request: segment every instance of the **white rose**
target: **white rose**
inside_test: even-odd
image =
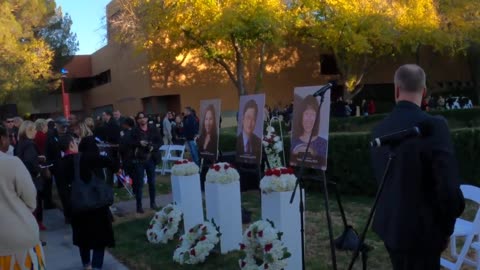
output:
[[[271,133],[276,131],[275,130],[273,126],[268,126],[266,130],[268,130],[266,131]]]

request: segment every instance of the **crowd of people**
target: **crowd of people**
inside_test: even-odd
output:
[[[195,141],[198,137],[199,121],[193,108],[187,107],[182,114],[166,113],[164,117],[149,117],[141,111],[134,117],[123,117],[119,111],[104,111],[101,117],[80,119],[75,115],[65,118],[27,120],[14,116],[5,117],[0,128],[0,155],[2,170],[1,177],[7,179],[0,182],[0,201],[0,206],[3,214],[14,216],[9,223],[9,227],[17,228],[19,234],[29,234],[15,239],[8,250],[0,250],[0,265],[19,258],[15,257],[22,252],[31,256],[39,256],[27,260],[43,262],[44,258],[40,246],[48,244],[40,240],[39,231],[46,230],[43,220],[43,209],[57,208],[52,195],[52,189],[56,186],[66,222],[72,226],[74,245],[79,246],[80,256],[85,269],[102,269],[105,247],[113,247],[115,243],[112,225],[113,217],[109,205],[80,211],[72,205],[72,187],[79,171],[78,178],[86,184],[99,179],[109,184],[109,188],[114,188],[114,175],[129,175],[133,181],[132,189],[135,194],[137,213],[144,213],[142,202],[145,173],[148,180],[148,187],[151,209],[157,209],[155,183],[155,167],[161,160],[159,149],[162,144],[187,144],[193,160],[199,165],[200,159]],[[0,241],[7,241],[15,236],[5,234],[12,230],[2,230]],[[18,260],[18,265],[26,263]],[[121,183],[117,183],[118,187],[122,187]]]

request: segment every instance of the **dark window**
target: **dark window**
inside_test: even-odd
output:
[[[111,74],[110,70],[107,70],[95,76],[94,77],[94,86],[100,86],[111,82]]]
[[[335,75],[339,74],[339,73],[335,57],[333,55],[329,54],[325,54],[320,56],[321,70],[321,74],[326,75]]]

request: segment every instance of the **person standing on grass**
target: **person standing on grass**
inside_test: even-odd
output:
[[[394,77],[396,105],[391,114],[375,127],[371,137],[376,138],[425,123],[432,127],[430,131],[423,131],[424,136],[405,140],[394,148],[386,146],[372,149],[372,158],[375,175],[378,181],[382,179],[391,151],[395,156],[391,169],[386,179],[383,191],[380,196],[373,224],[373,229],[383,241],[389,254],[394,270],[440,270],[440,255],[448,245],[450,236],[453,232],[456,219],[461,215],[465,207],[464,200],[459,185],[459,174],[453,145],[448,127],[445,119],[434,117],[422,111],[420,107],[426,92],[426,77],[422,68],[416,65],[404,65],[397,70]]]
[[[184,136],[186,140],[191,156],[194,162],[200,167],[200,159],[198,149],[195,140],[199,132],[199,122],[194,113],[193,109],[190,107],[185,107],[185,116],[183,122],[183,128]]]
[[[40,239],[39,228],[32,213],[37,206],[36,201],[37,193],[29,172],[25,166],[19,158],[6,154],[10,145],[10,139],[6,128],[0,125],[0,211],[1,215],[0,222],[0,269],[4,270],[17,269],[28,269],[45,270],[45,259]]]
[[[165,116],[162,123],[163,131],[163,141],[164,145],[171,145],[173,144],[172,137],[172,124],[170,121],[171,116],[171,112],[168,112]]]
[[[139,112],[136,118],[138,126],[132,131],[132,139],[134,150],[134,163],[135,173],[133,177],[136,199],[137,213],[144,213],[142,203],[144,178],[146,172],[149,189],[150,203],[151,209],[157,209],[156,201],[155,180],[155,170],[156,166],[160,161],[159,149],[161,144],[161,137],[157,128],[153,125],[149,125],[147,116],[143,112]]]

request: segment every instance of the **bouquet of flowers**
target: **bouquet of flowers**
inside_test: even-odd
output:
[[[199,173],[199,168],[194,162],[184,159],[185,160],[180,160],[175,162],[172,168],[172,174],[176,176],[189,176],[194,175]]]
[[[213,224],[209,222],[203,222],[205,223],[199,224],[192,228],[180,238],[180,244],[174,252],[173,259],[176,262],[180,264],[196,264],[204,262],[206,258],[219,242],[219,238],[221,234],[219,232],[219,228]]]
[[[238,261],[241,270],[258,270],[262,269],[279,270],[284,269],[287,265],[286,259],[288,259],[291,255],[281,240],[282,233],[281,233],[276,230],[271,222],[261,220],[250,225],[244,234],[243,241],[240,245],[240,249],[245,253],[245,258]],[[262,263],[259,266],[256,262]]]
[[[208,171],[206,177],[206,182],[212,183],[227,184],[239,181],[240,177],[240,176],[237,170],[231,164],[227,163],[217,163],[213,165],[212,165]]]
[[[267,133],[263,138],[263,145],[269,162],[271,167],[279,167],[283,166],[282,161],[280,157],[280,152],[281,154],[284,150],[283,142],[281,138],[275,132],[275,130],[273,126],[268,126],[266,129]]]
[[[293,191],[297,179],[292,168],[279,167],[281,168],[276,168],[270,169],[266,171],[265,175],[260,182],[260,188],[263,193],[282,192]]]

